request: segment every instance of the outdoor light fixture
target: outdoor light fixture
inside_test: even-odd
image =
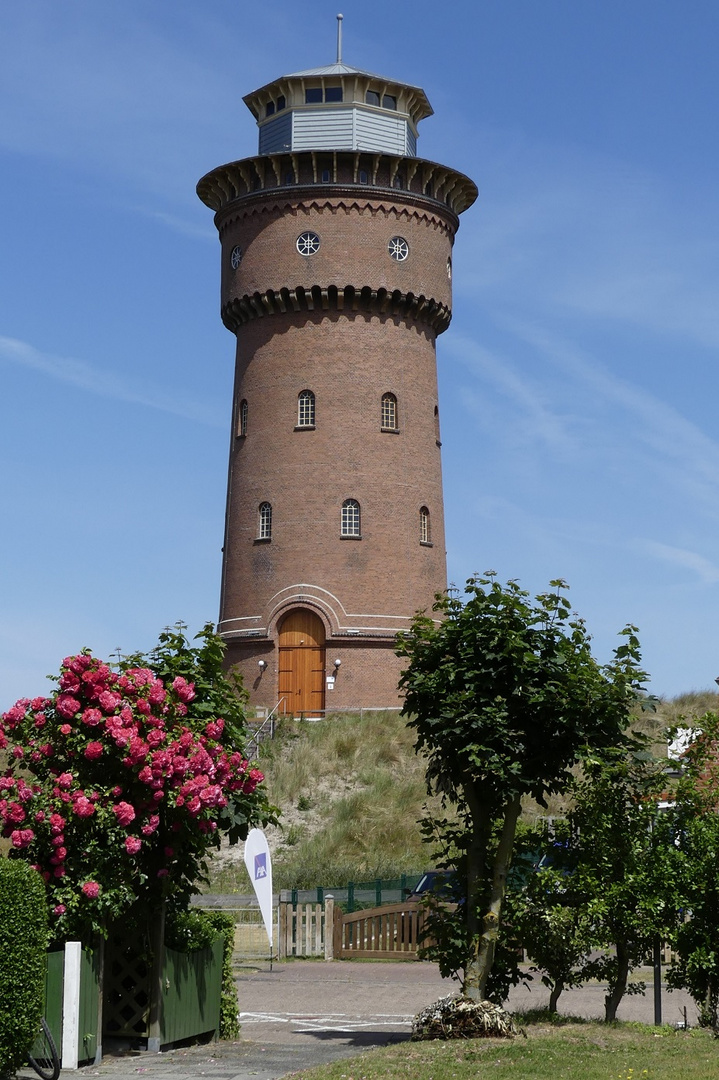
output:
[[[258,661],[258,665],[262,673],[264,671],[267,666],[267,662],[262,659]]]
[[[341,660],[338,658],[334,660],[334,664],[335,670],[339,668],[341,664]]]

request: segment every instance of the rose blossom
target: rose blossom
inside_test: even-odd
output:
[[[62,694],[57,697],[56,707],[57,711],[60,715],[69,719],[73,717],[80,709],[80,702],[69,694]]]
[[[102,723],[103,719],[102,713],[97,708],[86,708],[82,715],[82,721],[88,726],[94,727]]]
[[[62,724],[59,729],[60,733],[64,735],[69,735],[72,730],[71,726],[68,724]]]
[[[112,809],[116,816],[119,824],[124,827],[126,827],[134,820],[136,815],[133,807],[127,802],[123,801],[113,806]]]
[[[142,845],[142,841],[140,838],[133,836],[128,836],[125,840],[125,845],[126,851],[130,854],[136,854],[140,849]]]
[[[85,896],[89,898],[94,899],[98,897],[100,891],[100,887],[98,883],[94,881],[89,881],[82,885],[82,891]]]
[[[92,761],[97,759],[103,754],[103,747],[101,743],[96,741],[90,741],[84,751],[84,757]]]
[[[54,907],[53,912],[55,915],[60,916],[66,912],[66,906],[63,904],[59,904]]]
[[[95,810],[93,803],[86,796],[82,795],[73,800],[73,809],[76,815],[82,818],[91,816]]]
[[[173,681],[172,686],[181,702],[186,703],[190,703],[195,697],[194,683],[189,683],[181,676],[177,676]]]

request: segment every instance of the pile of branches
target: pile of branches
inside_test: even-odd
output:
[[[478,1002],[461,996],[448,995],[418,1013],[413,1020],[411,1037],[413,1041],[436,1039],[511,1038],[521,1033],[514,1022],[513,1018],[499,1006],[487,1001]]]

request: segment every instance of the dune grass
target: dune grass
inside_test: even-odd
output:
[[[719,1074],[719,1043],[706,1030],[676,1031],[668,1027],[656,1028],[635,1024],[563,1023],[559,1026],[541,1022],[525,1026],[526,1038],[412,1043],[405,1042],[313,1069],[293,1073],[294,1080],[470,1080],[491,1076],[493,1080],[706,1080]]]

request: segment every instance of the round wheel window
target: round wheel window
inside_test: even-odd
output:
[[[320,238],[316,233],[309,231],[303,233],[297,238],[296,245],[297,251],[304,256],[309,256],[316,253],[320,247]]]
[[[236,270],[239,266],[242,260],[243,253],[241,247],[237,246],[232,249],[231,256],[231,266],[233,270]]]
[[[388,247],[388,251],[391,258],[399,262],[404,261],[408,258],[409,252],[409,246],[406,240],[402,237],[396,236],[389,241]]]

